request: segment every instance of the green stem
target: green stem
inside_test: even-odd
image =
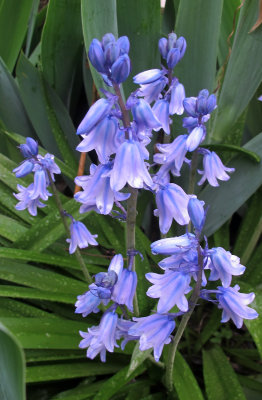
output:
[[[190,318],[194,310],[197,303],[199,297],[202,279],[203,263],[203,257],[200,246],[199,244],[198,249],[198,259],[199,269],[197,277],[197,281],[192,294],[189,300],[190,308],[188,312],[183,316],[175,336],[172,342],[171,348],[168,354],[168,358],[166,366],[166,386],[168,391],[171,392],[173,391],[173,370],[175,357],[177,348],[180,341]]]
[[[53,192],[55,201],[58,209],[66,232],[69,237],[71,236],[70,231],[67,220],[67,217],[65,216],[63,206],[58,194],[58,192],[54,183],[51,176],[49,171],[47,171],[52,191]],[[77,259],[82,269],[82,271],[87,282],[90,284],[92,283],[92,279],[87,269],[84,261],[82,257],[79,249],[77,248],[75,252],[76,259]]]
[[[196,176],[197,168],[198,156],[198,152],[195,150],[193,153],[191,163],[190,173],[188,190],[188,194],[193,194],[194,192]]]
[[[126,243],[127,251],[131,251],[135,250],[135,230],[136,226],[137,204],[138,190],[130,186],[129,185],[128,190],[131,194],[131,195],[127,201],[127,205],[126,228]],[[128,111],[125,106],[121,93],[119,85],[115,84],[113,86],[116,94],[118,98],[119,105],[122,113],[124,127],[126,128],[130,127],[130,120]],[[134,299],[134,314],[139,317],[139,311],[137,295],[135,292]],[[135,271],[135,258],[133,258],[132,270]],[[126,129],[126,139],[129,139],[129,135]],[[128,266],[130,261],[130,255],[128,258]]]

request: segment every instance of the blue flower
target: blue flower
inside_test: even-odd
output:
[[[88,328],[88,333],[80,331],[80,334],[83,338],[79,345],[80,348],[88,348],[86,354],[88,358],[93,359],[100,353],[100,358],[102,362],[106,362],[106,350],[110,352],[114,352],[114,347],[119,347],[116,342],[117,336],[116,337],[117,331],[117,324],[118,318],[116,312],[107,311],[103,316],[99,325]]]
[[[20,193],[16,194],[14,192],[14,196],[20,201],[16,204],[15,208],[20,211],[23,210],[28,209],[28,211],[32,216],[36,216],[37,214],[37,207],[41,208],[45,207],[45,203],[44,205],[39,199],[39,197],[34,199],[31,198],[31,194],[33,190],[33,184],[31,184],[27,187],[18,184],[17,188],[19,192]]]
[[[48,192],[47,187],[49,183],[48,178],[45,171],[41,166],[37,165],[36,165],[35,169],[34,178],[34,184],[30,193],[30,197],[32,200],[41,198],[43,200],[47,200],[50,195],[52,194]]]
[[[189,286],[191,279],[190,274],[179,271],[166,270],[164,274],[148,273],[147,272],[146,277],[153,285],[148,289],[147,294],[150,297],[155,298],[159,298],[157,309],[157,313],[166,313],[172,309],[176,305],[180,310],[184,312],[188,311],[188,302],[185,294],[189,293],[193,289]]]
[[[160,94],[166,85],[168,81],[168,79],[164,76],[160,76],[162,77],[152,83],[146,84],[142,84],[139,89],[137,93],[138,96],[144,97],[144,100],[148,102],[148,103],[152,103],[154,101],[158,100],[161,96]]]
[[[201,232],[204,224],[205,222],[205,217],[204,202],[197,199],[196,196],[191,196],[191,197],[188,203],[188,212],[193,225],[197,232]]]
[[[194,234],[188,233],[178,237],[171,238],[161,239],[152,243],[151,246],[151,250],[153,254],[174,255],[174,254],[183,253],[190,251],[198,246],[198,242]]]
[[[186,156],[187,151],[187,147],[186,143],[188,135],[179,135],[172,143],[168,144],[157,144],[156,147],[162,154],[158,153],[154,155],[154,162],[161,164],[167,165],[168,163],[170,169],[174,168],[176,172],[176,176],[180,175],[180,171]],[[161,167],[158,174],[161,175]]]
[[[99,312],[98,306],[100,305],[101,301],[100,297],[99,296],[94,294],[90,291],[88,291],[82,295],[77,296],[77,303],[76,301],[75,306],[76,308],[75,313],[80,313],[84,317],[85,317],[91,313],[95,313]]]
[[[146,101],[142,99],[138,99],[131,109],[133,116],[133,118],[137,125],[137,127],[139,131],[143,131],[147,129],[157,129],[161,128],[161,124],[159,120],[156,117],[150,106]]]
[[[76,133],[79,135],[87,134],[92,131],[96,124],[100,122],[102,119],[109,115],[111,109],[112,109],[114,102],[114,100],[110,99],[106,99],[102,98],[95,102],[90,108],[82,121],[78,127]]]
[[[187,150],[191,152],[195,150],[205,138],[206,134],[206,130],[205,126],[201,124],[194,128],[190,133],[186,141]]]
[[[188,213],[187,207],[189,199],[189,196],[184,192],[182,188],[175,184],[169,183],[164,186],[159,188],[156,194],[156,200],[157,208],[153,214],[159,217],[159,222],[160,230],[164,235],[168,232],[171,226],[173,218],[181,225],[187,225],[190,219]]]
[[[87,248],[89,244],[94,245],[98,245],[97,241],[94,239],[98,236],[96,235],[92,235],[85,226],[82,222],[74,220],[71,224],[70,229],[71,238],[66,240],[69,244],[70,242],[69,253],[71,254],[75,252],[77,247],[82,248]]]
[[[102,73],[106,73],[105,58],[103,49],[101,44],[98,39],[93,39],[91,43],[89,48],[88,55],[89,59],[98,72]]]
[[[130,271],[126,269],[123,269],[121,276],[118,280],[114,287],[111,299],[117,303],[121,305],[126,305],[128,309],[132,312],[133,312],[133,300],[136,289],[137,281],[137,276],[135,271]]]
[[[215,152],[211,152],[205,149],[203,149],[204,150],[203,165],[203,171],[199,170],[197,171],[202,175],[203,175],[201,179],[198,183],[198,185],[202,185],[205,181],[206,180],[208,180],[209,184],[214,187],[219,186],[217,179],[224,181],[230,180],[230,176],[225,172],[233,172],[236,170],[233,168],[229,168],[224,166],[221,160]]]
[[[144,71],[140,73],[133,77],[133,80],[135,84],[141,84],[139,85],[149,84],[157,81],[162,78],[163,74],[163,71],[158,69],[153,69],[145,71]]]
[[[213,248],[209,250],[210,262],[208,267],[212,270],[209,279],[209,280],[214,281],[220,279],[224,287],[229,287],[231,283],[232,276],[238,276],[243,274],[245,270],[245,266],[241,265],[239,257],[233,255],[229,252],[220,247],[216,247],[218,248]]]
[[[30,158],[38,155],[38,143],[33,139],[29,137],[27,137],[26,140],[26,144],[22,144],[19,146],[18,146],[22,154],[25,158]]]
[[[173,114],[182,115],[184,111],[184,109],[183,102],[185,98],[185,90],[183,85],[176,80],[176,82],[172,87],[171,91],[171,95],[169,107],[169,111],[170,115],[175,115]]]
[[[169,123],[170,125],[169,116],[169,103],[168,101],[164,99],[161,99],[156,101],[152,109],[156,118],[160,121],[161,125],[161,127],[164,131],[165,133],[169,135],[170,133],[170,128]],[[161,128],[156,128],[153,130],[158,130]]]
[[[117,59],[112,66],[111,71],[111,80],[116,83],[119,84],[125,81],[129,75],[130,71],[130,60],[128,55],[124,54]]]
[[[140,345],[139,349],[142,351],[152,348],[154,349],[154,357],[156,361],[159,361],[164,345],[170,343],[171,339],[170,335],[175,327],[175,323],[174,319],[167,315],[154,314],[149,316],[141,318],[132,318],[137,323],[129,329],[128,333],[132,336],[140,336]]]
[[[144,184],[150,187],[153,183],[151,178],[148,172],[144,162],[145,154],[144,149],[140,143],[134,140],[130,139],[121,144],[118,150],[117,150],[113,168],[111,174],[110,179],[110,183],[112,190],[117,191],[121,190],[125,185],[127,183],[134,188],[142,188]]]
[[[218,288],[217,299],[219,303],[219,308],[223,308],[222,318],[221,322],[226,322],[230,319],[232,319],[237,328],[241,328],[243,324],[243,319],[254,319],[258,317],[258,313],[253,309],[247,306],[249,304],[253,301],[255,297],[254,293],[245,294],[243,293],[239,293],[240,286],[236,285],[234,287],[230,287],[226,288],[219,286]]]
[[[29,160],[25,160],[16,168],[13,171],[18,179],[24,177],[33,171],[34,167],[34,162],[33,162]]]

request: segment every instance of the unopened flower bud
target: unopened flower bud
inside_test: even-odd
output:
[[[118,84],[124,82],[127,78],[130,72],[130,60],[128,55],[124,54],[117,59],[112,66],[111,71],[111,75],[112,81],[113,81]]]
[[[105,60],[105,58],[103,50],[101,44],[97,39],[93,39],[90,45],[88,55],[90,61],[97,71],[101,73],[106,73]]]
[[[191,197],[188,203],[188,213],[196,231],[201,232],[202,229],[205,221],[205,219],[204,202],[199,200],[195,197]]]

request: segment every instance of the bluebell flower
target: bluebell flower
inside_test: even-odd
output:
[[[111,33],[107,33],[103,36],[102,41],[102,45],[103,49],[105,49],[107,45],[111,42],[115,42],[116,41],[115,36]]]
[[[19,146],[18,146],[22,154],[25,158],[30,158],[38,155],[38,143],[33,139],[29,137],[26,138],[26,143]]]
[[[167,60],[167,64],[169,69],[173,69],[178,62],[182,59],[185,53],[186,49],[186,40],[182,37],[177,38],[177,35],[173,32],[168,35],[168,39],[164,38],[160,38],[158,45],[161,56],[166,60]]]
[[[87,135],[83,135],[84,138],[82,142],[77,146],[76,150],[83,152],[88,152],[94,149],[98,156],[99,161],[104,164],[108,162],[110,155],[114,154],[121,143],[124,139],[124,134],[119,130],[117,118],[111,116],[107,116],[100,121],[95,126]]]
[[[173,255],[174,254],[181,253],[185,253],[197,247],[198,246],[198,242],[194,234],[188,233],[178,237],[171,238],[161,239],[152,243],[151,246],[151,250],[153,254]]]
[[[110,182],[110,176],[112,169],[112,162],[105,164],[101,164],[97,166],[91,163],[90,170],[90,175],[88,176],[77,177],[75,181],[78,185],[83,187],[84,190],[75,194],[74,198],[79,202],[83,204],[80,208],[80,213],[84,213],[89,211],[90,207],[97,206],[93,209],[97,212],[105,215],[111,213],[113,206],[115,200],[121,201],[126,199],[131,195],[128,193],[120,193],[111,189]]]
[[[126,305],[128,309],[132,312],[133,312],[133,300],[136,289],[137,283],[137,276],[135,271],[130,271],[126,269],[123,269],[122,272],[121,276],[118,280],[114,287],[111,299],[117,303],[121,305]]]
[[[167,59],[167,64],[169,69],[173,69],[180,60],[180,50],[177,48],[171,48],[167,55],[166,61]]]
[[[55,181],[54,174],[60,174],[61,172],[60,168],[58,166],[55,162],[54,159],[54,155],[47,153],[44,157],[40,155],[37,156],[38,161],[41,166],[42,166],[46,173],[46,179],[48,183],[49,184],[50,184],[49,179],[49,177],[46,171],[48,170],[51,176],[51,178],[54,182]],[[38,168],[36,164],[34,171],[35,170]]]
[[[125,339],[121,342],[121,348],[123,351],[126,345],[129,341],[138,340],[139,340],[139,336],[134,336],[129,334],[128,332],[136,323],[132,321],[123,319],[124,318],[119,318],[117,324],[117,337]]]
[[[223,323],[229,321],[229,319],[232,319],[237,328],[241,328],[243,324],[243,319],[254,319],[258,317],[258,313],[253,309],[247,306],[249,304],[253,301],[255,297],[254,293],[245,294],[243,293],[239,293],[240,288],[238,284],[233,287],[226,288],[219,286],[216,297],[219,303],[219,308],[223,309],[222,318],[221,322]]]
[[[184,108],[185,110],[191,117],[196,118],[201,118],[202,116],[210,114],[216,107],[216,96],[213,94],[209,96],[209,94],[208,90],[204,89],[199,92],[198,97],[195,97],[185,98],[184,103]]]
[[[89,48],[88,55],[90,61],[97,71],[101,73],[105,73],[107,72],[105,64],[105,58],[103,49],[101,44],[98,39],[93,39],[91,43]]]
[[[91,313],[95,313],[99,312],[98,306],[100,305],[101,301],[100,297],[98,295],[94,294],[90,291],[87,291],[87,292],[77,297],[77,303],[76,301],[75,306],[76,308],[75,313],[80,313],[84,317],[85,317]]]
[[[118,279],[120,279],[122,273],[123,267],[123,256],[120,254],[116,254],[112,259],[110,263],[108,271],[114,271],[117,275]]]
[[[230,177],[227,173],[227,172],[231,173],[235,171],[235,169],[224,166],[221,160],[215,152],[204,149],[203,166],[203,171],[199,170],[198,171],[199,174],[203,175],[201,179],[198,183],[198,185],[201,185],[207,180],[211,186],[215,186],[213,187],[219,186],[217,179],[224,181],[226,181],[230,179]]]
[[[152,112],[153,110],[155,116],[161,124],[161,128],[154,128],[154,130],[158,130],[162,128],[166,134],[170,135],[170,131],[169,110],[169,102],[165,99],[161,99],[156,101],[152,109]]]
[[[183,85],[176,80],[171,89],[171,95],[169,107],[169,111],[170,115],[175,115],[173,114],[182,115],[184,111],[184,109],[183,102],[185,98],[185,90]]]
[[[106,350],[110,352],[114,352],[114,347],[119,347],[116,342],[117,336],[116,337],[117,329],[116,331],[118,318],[116,313],[113,311],[108,311],[104,313],[104,314],[99,325],[88,328],[88,332],[79,332],[83,339],[78,346],[81,348],[88,348],[86,354],[88,358],[95,359],[96,355],[100,353],[100,358],[102,362],[106,362]]]
[[[141,99],[137,99],[137,100],[136,104],[132,107],[131,111],[132,111],[134,121],[136,122],[138,130],[142,131],[146,129],[157,129],[161,128],[161,124],[159,120],[156,117],[150,106],[145,100]]]
[[[37,214],[37,207],[41,208],[45,207],[45,203],[44,205],[40,200],[39,197],[34,199],[31,198],[31,194],[33,190],[33,184],[31,184],[27,187],[18,184],[17,187],[19,193],[14,193],[14,196],[20,201],[16,204],[15,208],[20,211],[23,210],[28,209],[28,211],[32,216],[36,216]]]
[[[150,70],[144,71],[138,74],[133,77],[133,80],[135,84],[141,84],[139,85],[149,84],[154,82],[157,81],[162,78],[164,71],[162,70],[156,69],[152,69]]]
[[[197,232],[201,232],[205,221],[205,217],[204,202],[197,199],[196,196],[191,196],[188,203],[188,210],[189,216],[193,224],[193,225]]]
[[[71,254],[75,252],[77,247],[82,248],[87,248],[89,244],[94,245],[98,245],[97,241],[94,239],[98,236],[96,235],[92,235],[85,226],[82,222],[74,220],[71,224],[70,226],[70,230],[71,238],[66,240],[69,244],[70,242],[69,253]]]
[[[130,71],[130,60],[128,55],[124,54],[119,57],[113,64],[111,70],[111,80],[116,83],[119,84],[125,81],[129,75]]]
[[[189,286],[191,279],[191,275],[182,271],[165,270],[165,274],[147,273],[146,276],[147,280],[154,284],[148,289],[147,294],[149,297],[156,298],[160,298],[157,307],[157,313],[166,313],[172,309],[176,305],[180,310],[184,312],[188,311],[188,302],[185,294],[189,293],[193,289]]]
[[[239,257],[233,255],[229,252],[220,247],[216,247],[218,248],[213,248],[209,250],[210,262],[208,267],[212,270],[209,279],[209,280],[214,281],[220,279],[224,287],[229,287],[231,283],[232,276],[238,276],[243,274],[245,270],[245,266],[241,265]]]
[[[127,183],[134,188],[142,188],[144,184],[150,187],[153,183],[151,178],[147,170],[146,166],[144,162],[145,154],[143,147],[140,143],[134,140],[130,139],[121,144],[118,150],[117,150],[113,168],[111,174],[110,179],[110,183],[112,190],[117,191],[121,190],[125,185]]]
[[[49,183],[47,180],[48,178],[45,171],[41,166],[37,165],[36,165],[35,169],[34,178],[34,183],[32,189],[30,193],[30,197],[32,200],[41,198],[43,200],[47,200],[50,195],[52,194],[48,192],[47,187]]]
[[[100,122],[102,119],[109,115],[110,111],[113,106],[114,102],[114,100],[101,98],[93,104],[90,108],[82,121],[78,127],[76,133],[79,135],[87,134],[92,131],[96,124]]]
[[[130,43],[128,37],[126,36],[122,36],[117,39],[117,42],[120,48],[120,52],[121,56],[123,54],[128,54],[129,52],[130,47]]]
[[[155,314],[149,316],[141,318],[132,318],[137,323],[129,329],[128,333],[132,336],[140,336],[140,345],[139,349],[142,351],[152,348],[154,349],[154,357],[157,362],[160,359],[164,345],[169,344],[171,340],[170,336],[175,327],[175,322],[173,318],[167,315]]]
[[[148,84],[144,84],[140,85],[140,89],[138,90],[137,95],[143,97],[146,102],[151,103],[157,100],[161,97],[161,93],[168,81],[168,80],[165,76],[161,76],[159,79],[153,82]]]
[[[172,143],[168,144],[157,144],[156,147],[162,154],[158,153],[154,155],[154,162],[162,164],[169,164],[170,167],[175,166],[176,176],[180,175],[180,171],[186,156],[187,151],[187,147],[186,143],[188,135],[179,135]],[[161,176],[161,171],[160,174]]]
[[[120,48],[119,44],[115,41],[110,41],[104,48],[104,52],[106,63],[106,64],[110,69],[114,63],[118,58],[120,55]]]
[[[182,188],[175,184],[169,183],[164,186],[160,186],[156,193],[156,200],[157,208],[153,214],[159,217],[159,224],[160,230],[164,235],[168,232],[171,226],[173,219],[181,225],[187,225],[190,219],[188,213],[187,207],[189,199],[189,196],[184,192]]]
[[[187,150],[191,152],[195,150],[205,138],[206,134],[206,130],[205,126],[201,124],[193,129],[188,136],[187,140],[186,141]]]
[[[21,178],[26,176],[33,171],[34,167],[34,162],[33,162],[29,160],[25,160],[16,168],[13,171],[15,174],[17,178]]]

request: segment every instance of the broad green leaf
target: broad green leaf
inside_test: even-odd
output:
[[[218,60],[221,67],[226,61],[229,51],[228,38],[234,28],[233,23],[233,19],[236,12],[235,29],[237,25],[237,19],[239,14],[239,10],[237,13],[237,9],[240,4],[240,0],[232,0],[228,1],[223,1],[223,9],[220,29],[220,33],[218,51]],[[231,46],[232,46],[234,35],[234,33],[230,39]]]
[[[27,304],[23,302],[7,298],[2,298],[1,296],[0,301],[0,307],[1,309],[6,311],[5,315],[1,312],[1,316],[4,316],[8,317],[12,316],[17,317],[43,317],[56,318],[56,316],[55,315],[36,307],[32,305]]]
[[[236,242],[234,248],[234,254],[236,254],[241,258],[241,262],[245,265],[249,260],[254,250],[257,243],[262,232],[262,208],[261,204],[262,200],[262,190],[260,189],[251,197],[249,204],[246,214],[243,219],[240,227]]]
[[[22,348],[18,341],[16,339],[6,327],[0,323],[0,355],[1,353],[0,362],[0,396],[2,400],[25,400],[25,360]]]
[[[68,267],[66,268],[81,270],[79,263],[73,255],[67,254],[67,256],[58,256],[50,253],[46,254],[35,251],[19,249],[10,248],[6,248],[0,247],[0,258],[9,258],[13,260],[21,260],[35,262],[43,263],[48,265],[52,265],[62,267]],[[102,269],[96,265],[101,262],[106,265],[108,264],[108,261],[103,259],[98,260],[96,255],[92,256],[84,256],[85,261],[88,265],[89,272],[96,273]],[[16,226],[20,237],[20,233],[23,233],[27,230],[21,225],[19,225],[15,220],[15,224],[13,224],[14,220],[11,219],[1,215],[1,221],[3,216],[5,221],[11,221],[8,230],[12,225],[12,230],[9,235],[13,234],[13,229],[15,232]],[[2,225],[0,225],[0,235],[1,233],[1,229]]]
[[[231,399],[245,400],[245,396],[240,385],[236,375],[230,363],[220,347],[215,347],[207,351],[203,351],[203,364],[204,378],[207,396],[209,400],[233,400]]]
[[[33,0],[32,5],[30,16],[28,24],[28,30],[26,38],[26,43],[25,54],[27,57],[29,56],[31,44],[35,26],[40,0]]]
[[[141,5],[141,0],[121,0],[117,2],[117,19],[119,36],[128,36],[130,43],[130,57],[132,68],[130,76],[124,84],[125,92],[127,98],[131,92],[139,87],[132,82],[132,76],[133,76],[145,70],[160,67],[160,57],[158,49],[158,41],[160,38],[160,1],[157,0],[145,1]]]
[[[223,0],[200,0],[198,1],[184,0],[179,3],[177,19],[176,18],[175,33],[186,38],[187,44],[187,49],[184,57],[177,66],[175,72],[176,75],[185,87],[187,97],[192,96],[196,96],[200,90],[205,89],[212,91],[214,87],[216,70],[217,54],[220,27],[223,3]]]
[[[150,349],[143,351],[139,350],[140,343],[138,342],[137,342],[133,351],[129,367],[127,374],[127,378],[132,374],[135,369],[145,361],[152,352],[152,349]]]
[[[262,281],[262,271],[261,267],[262,251],[262,244],[259,244],[256,249],[255,249],[253,254],[249,261],[247,263],[247,268],[245,272],[245,281],[253,287],[257,286],[258,283]]]
[[[166,36],[174,30],[176,14],[175,3],[177,3],[177,1],[171,0],[166,0],[165,6],[163,12],[162,20],[162,24],[161,35],[166,35]]]
[[[230,248],[230,220],[229,220],[217,230],[214,234],[214,243],[215,247],[222,247],[226,250],[229,250]]]
[[[178,395],[179,400],[187,400],[191,398],[195,400],[204,400],[201,390],[194,375],[193,374],[189,366],[181,354],[177,351],[175,357],[173,375],[173,380],[174,386]]]
[[[82,381],[77,387],[64,391],[52,397],[52,400],[61,400],[59,399],[68,400],[85,400],[93,397],[95,393],[97,393],[100,388],[100,386],[106,381],[104,380],[99,380],[98,382],[94,383],[90,383],[88,379],[85,379],[83,383]]]
[[[21,54],[16,71],[21,94],[28,114],[37,133],[46,150],[57,156],[62,155],[66,164],[70,164],[71,168],[75,169],[75,175],[77,170],[77,166],[74,153],[67,140],[67,136],[71,135],[73,138],[74,132],[74,128],[72,123],[68,123],[70,119],[64,106],[60,103],[60,108],[57,113],[55,111],[51,101],[50,93],[51,89],[48,89],[47,84],[44,80],[43,76],[30,62],[23,54]],[[63,131],[68,131],[66,136]],[[63,124],[61,121],[64,119]]]
[[[101,40],[103,36],[107,33],[112,33],[118,38],[117,16],[116,5],[116,0],[100,0],[99,2],[96,0],[81,0],[81,4],[82,26],[84,38],[86,53],[88,53],[89,47],[92,40],[94,38]],[[104,82],[101,76],[93,67],[90,62],[90,67],[93,78],[97,89],[103,88],[108,90],[108,86]]]
[[[116,393],[127,383],[132,380],[137,376],[141,374],[145,371],[145,367],[141,365],[130,375],[127,378],[128,366],[124,368],[123,368],[116,374],[107,380],[101,387],[99,391],[94,398],[94,400],[105,400],[109,399]]]
[[[27,349],[25,353],[26,359],[28,363],[36,362],[66,360],[74,359],[78,359],[82,358],[86,359],[86,356],[81,349],[77,350],[56,350],[40,349],[42,350],[36,349]]]
[[[255,293],[255,300],[249,306],[254,309],[258,312],[259,316],[257,319],[251,320],[244,320],[244,322],[249,331],[252,336],[255,343],[259,352],[261,359],[262,357],[262,316],[261,318],[262,312],[262,292],[261,288],[257,288],[245,282],[240,281],[240,288],[241,286],[240,292],[248,293],[253,292]],[[257,283],[261,283],[258,280]]]
[[[218,228],[224,224],[241,205],[245,203],[248,198],[258,189],[262,182],[262,163],[257,164],[241,156],[238,156],[231,161],[229,165],[230,167],[234,167],[236,170],[231,176],[230,180],[226,182],[220,182],[220,187],[217,188],[208,186],[200,192],[199,197],[206,202],[204,203],[210,206],[207,216],[207,220],[204,229],[204,233],[208,236],[215,232]],[[262,158],[262,133],[261,133],[243,147],[249,150],[254,151]]]
[[[31,287],[54,292],[63,293],[67,296],[69,294],[79,294],[87,290],[87,285],[83,282],[65,276],[52,271],[40,268],[27,264],[17,263],[13,261],[9,260],[0,259],[0,278],[10,282],[16,283]]]
[[[0,235],[1,235],[11,241],[17,240],[16,239],[27,231],[27,228],[26,228],[18,222],[15,220],[11,218],[4,215],[0,215],[1,224],[0,225]],[[0,253],[2,249],[3,248],[0,248]]]
[[[69,108],[73,81],[77,70],[78,64],[82,62],[82,46],[81,9],[81,0],[52,0],[49,1],[47,15],[42,35],[41,56],[43,71],[44,75],[49,83],[56,91],[67,107]]]
[[[221,91],[219,101],[216,117],[209,139],[212,141],[220,142],[224,140],[230,132],[234,124],[246,108],[252,98],[262,79],[262,54],[261,50],[262,32],[261,28],[257,29],[253,32],[249,33],[256,20],[258,11],[258,0],[246,0],[241,9],[232,49]],[[242,77],[249,77],[249,79],[245,79]]]
[[[0,57],[0,97],[5,100],[0,103],[0,117],[7,130],[19,132],[22,136],[30,136],[35,138],[35,132],[30,121],[28,117],[17,86],[16,82],[7,69],[7,68],[2,59]]]
[[[0,53],[8,68],[12,72],[22,45],[27,29],[28,22],[33,2],[33,0],[25,0],[22,2],[18,2],[15,0],[2,0],[0,6]]]
[[[59,293],[54,292],[50,291],[36,289],[17,286],[11,286],[4,284],[6,285],[0,285],[0,297],[5,297],[27,299],[44,300],[64,303],[67,304],[74,304],[76,300],[76,296],[71,294]]]
[[[93,376],[103,375],[113,373],[119,370],[122,366],[118,364],[94,362],[94,361],[89,362],[86,360],[80,363],[65,363],[59,364],[57,363],[53,365],[49,364],[48,365],[32,366],[27,368],[26,375],[26,379],[27,383],[39,382],[60,380],[61,379],[68,379],[84,377]]]

